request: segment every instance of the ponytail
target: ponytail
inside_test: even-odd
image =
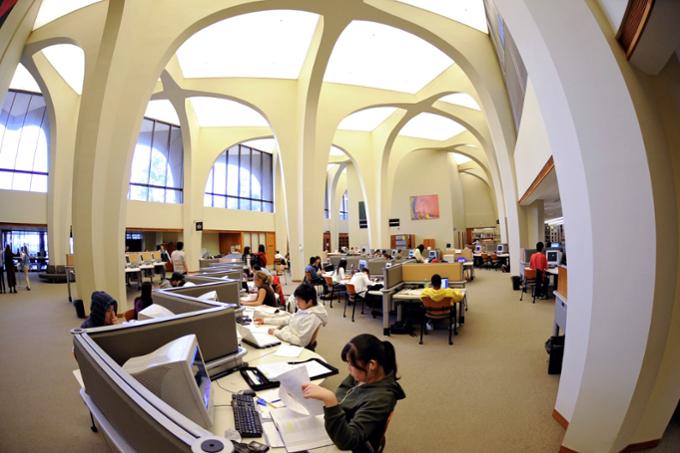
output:
[[[390,341],[382,341],[370,334],[361,334],[350,340],[344,347],[341,353],[341,359],[345,362],[350,363],[353,367],[366,372],[365,366],[370,360],[374,360],[381,366],[386,374],[394,373],[396,379],[397,372],[396,353],[394,347]]]

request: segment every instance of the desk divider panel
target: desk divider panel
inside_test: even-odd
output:
[[[463,280],[462,267],[461,263],[434,263],[412,264],[403,264],[403,281],[410,282],[429,282],[433,274],[438,274],[443,278],[447,278],[453,281],[458,281]]]
[[[376,259],[372,259],[368,261],[368,266],[370,276],[383,275],[383,270],[387,261],[381,257]]]
[[[158,292],[165,292],[179,294],[191,297],[196,298],[208,292],[213,291],[217,291],[217,301],[225,303],[239,304],[239,296],[241,284],[240,280],[226,280],[211,278],[188,276],[187,280],[196,283],[196,286],[168,288]]]
[[[403,282],[403,269],[404,265],[399,264],[393,266],[389,268],[385,268],[383,273],[384,277],[384,284],[383,288],[386,290],[394,287]]]

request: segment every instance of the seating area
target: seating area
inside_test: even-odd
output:
[[[49,283],[66,283],[67,281],[66,267],[62,265],[47,265],[47,272],[39,273],[38,276],[42,281]],[[70,281],[73,282],[75,281],[75,272],[72,270],[70,270],[71,274],[70,277]]]

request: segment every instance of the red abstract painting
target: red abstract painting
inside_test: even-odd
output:
[[[438,195],[428,195],[414,196],[410,197],[411,219],[414,220],[438,219],[440,215],[439,210]]]

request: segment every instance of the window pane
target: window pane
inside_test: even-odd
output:
[[[214,189],[214,193],[219,194],[225,194],[226,186],[226,177],[227,179],[225,157],[224,154],[218,158],[213,167]]]
[[[143,186],[132,186],[131,184],[130,189],[130,199],[133,200],[143,201],[147,201],[148,197],[148,188]]]
[[[205,194],[204,197],[204,206],[207,207],[212,207],[212,195]]]
[[[213,169],[211,169],[208,176],[205,189],[204,192],[208,193],[212,193],[213,191]]]
[[[167,186],[175,188],[183,188],[183,170],[182,166],[183,158],[183,148],[181,130],[177,127],[172,127],[170,133],[170,147],[168,161],[167,181],[166,182]]]
[[[160,185],[164,186],[166,182],[167,161],[167,157],[169,149],[169,141],[170,126],[164,123],[156,122],[154,127],[151,158],[151,163],[149,180],[149,184],[156,185]]]
[[[262,199],[273,202],[273,186],[272,155],[264,152],[262,163]]]
[[[0,145],[2,151],[2,159],[0,166],[14,170],[21,132],[25,116],[28,110],[28,106],[31,96],[23,93],[16,93],[14,100],[10,107],[9,114],[6,123],[6,127]]]
[[[261,187],[261,181],[262,177],[261,172],[261,157],[262,153],[258,151],[251,151],[252,155],[251,180],[251,198],[260,199],[262,194]],[[252,210],[260,210],[254,208]]]
[[[239,196],[244,197],[250,197],[250,149],[247,147],[241,146],[240,165],[239,180],[240,184],[239,191]]]
[[[227,208],[232,209],[238,209],[238,200],[237,198],[229,197],[227,203]]]
[[[32,175],[31,186],[30,191],[35,192],[41,192],[46,193],[48,190],[47,183],[48,185],[47,176],[43,175],[36,175]]]
[[[261,202],[259,201],[252,201],[251,204],[251,210],[254,211],[261,211]]]
[[[14,177],[12,185],[12,190],[28,191],[30,188],[31,174],[14,173]]]
[[[238,146],[234,146],[228,150],[228,163],[227,186],[227,195],[237,196],[239,195],[238,190],[238,176],[239,172],[238,153]]]
[[[273,212],[273,204],[269,202],[265,202],[264,204],[263,202],[264,207],[263,211],[266,212]]]
[[[12,184],[12,179],[13,174],[12,172],[4,171],[0,171],[0,189],[11,190]]]
[[[165,189],[155,188],[150,188],[149,191],[149,196],[148,201],[153,202],[164,202],[165,194]]]
[[[250,210],[250,201],[246,199],[239,199],[239,209],[244,210]]]
[[[213,198],[214,207],[219,208],[223,208],[225,207],[225,203],[226,197],[222,196],[217,196],[216,194]]]
[[[136,146],[133,157],[130,181],[135,183],[148,184],[148,173],[150,161],[150,150],[148,145],[138,143]]]

